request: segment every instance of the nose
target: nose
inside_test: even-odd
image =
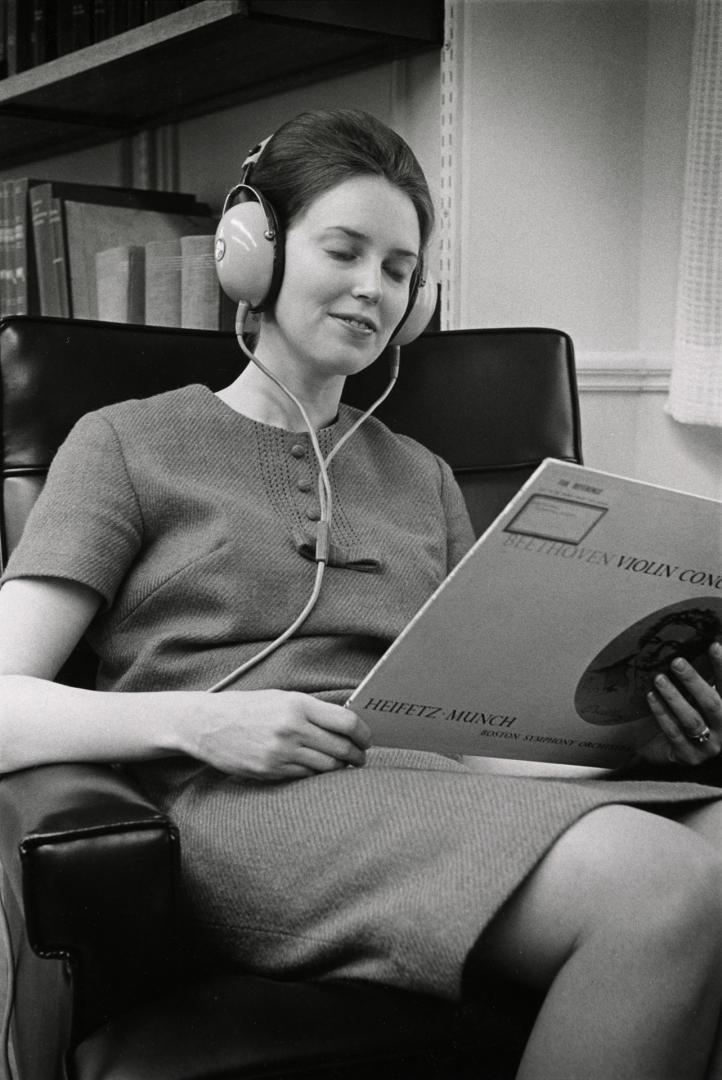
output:
[[[382,293],[382,273],[381,266],[368,259],[360,263],[357,277],[352,288],[352,292],[354,296],[372,303],[376,303],[380,300]]]

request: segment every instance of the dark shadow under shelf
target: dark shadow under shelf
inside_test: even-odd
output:
[[[443,39],[443,0],[345,0],[341,3],[294,0],[204,0],[194,5],[0,82],[0,168],[16,165],[224,107],[441,46]]]

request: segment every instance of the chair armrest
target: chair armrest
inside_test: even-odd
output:
[[[63,959],[69,968],[73,990],[73,1035],[75,1040],[115,1013],[166,988],[174,979],[179,845],[177,829],[142,795],[124,771],[109,765],[62,764],[20,771],[0,779],[0,854],[8,886],[24,910],[28,940],[37,956]]]

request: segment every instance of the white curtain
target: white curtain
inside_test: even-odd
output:
[[[696,0],[684,197],[682,212],[682,231],[676,318],[675,351],[668,406],[669,413],[680,422],[722,426],[722,0]]]

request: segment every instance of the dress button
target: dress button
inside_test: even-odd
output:
[[[306,516],[309,520],[314,521],[320,520],[320,510],[314,507],[307,510],[306,512]]]
[[[290,452],[292,456],[299,459],[305,457],[305,447],[301,444],[295,444],[291,447]]]
[[[297,484],[298,490],[302,492],[308,492],[312,490],[313,485],[311,479],[300,479]]]

